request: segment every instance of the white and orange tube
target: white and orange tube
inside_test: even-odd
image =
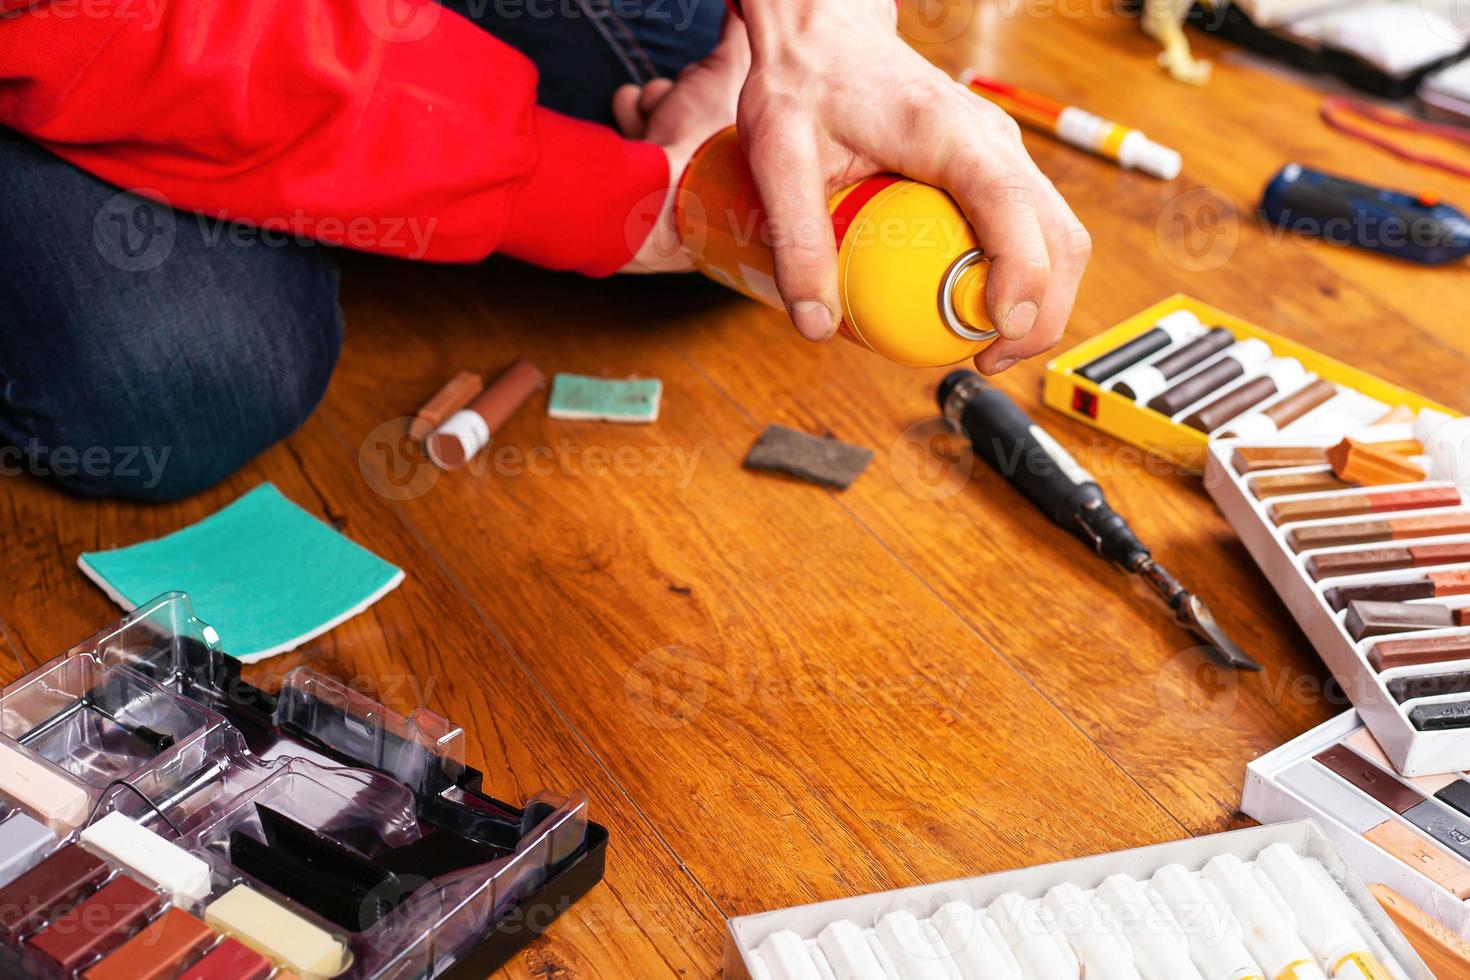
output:
[[[1049,133],[1066,143],[1115,161],[1125,168],[1136,169],[1164,180],[1176,179],[1182,168],[1182,158],[1178,152],[1151,140],[1141,132],[1110,121],[1075,106],[1070,106],[1009,84],[985,77],[970,69],[962,73],[959,80],[977,94],[993,102],[1024,125]]]

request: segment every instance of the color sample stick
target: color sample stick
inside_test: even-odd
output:
[[[163,900],[159,894],[125,874],[116,877],[78,905],[58,914],[47,927],[25,941],[33,951],[52,962],[59,971],[68,976],[94,958],[121,945],[161,907]]]
[[[1379,641],[1371,650],[1368,658],[1371,665],[1380,672],[1397,668],[1470,659],[1470,636],[1438,636]]]
[[[64,836],[79,826],[86,817],[89,801],[82,787],[43,765],[19,748],[0,742],[0,795],[16,802],[48,824],[53,831]]]
[[[1287,976],[1300,980],[1327,980],[1318,967],[1312,954],[1282,915],[1251,872],[1239,858],[1229,853],[1213,857],[1201,871],[1202,877],[1214,885],[1234,913],[1241,925],[1244,944],[1256,962],[1264,967],[1269,977]]]
[[[1470,670],[1454,673],[1427,675],[1399,678],[1389,681],[1387,685],[1390,695],[1400,704],[1419,698],[1447,696],[1470,692]],[[1466,644],[1457,657],[1453,653],[1445,660],[1470,659],[1470,644]],[[1375,663],[1375,669],[1386,670],[1390,666],[1380,666]],[[1436,659],[1428,662],[1442,662]],[[1396,663],[1391,666],[1401,666]]]
[[[1437,977],[1459,977],[1470,976],[1470,942],[1456,935],[1384,884],[1369,884],[1370,891]]]
[[[141,878],[159,885],[169,892],[174,901],[181,903],[201,901],[208,896],[211,886],[209,866],[201,859],[118,812],[113,812],[92,824],[81,833],[79,840],[90,849],[114,860]]]
[[[1137,402],[1145,402],[1166,389],[1170,383],[1235,343],[1234,335],[1225,327],[1214,327],[1201,336],[1152,363],[1136,365],[1123,372],[1110,386],[1111,390]]]
[[[46,827],[23,813],[17,812],[10,815],[0,826],[0,886],[6,885],[41,861],[57,844],[57,836]]]
[[[1364,833],[1363,837],[1462,900],[1470,898],[1470,867],[1427,841],[1395,819],[1390,819]]]
[[[1328,578],[1418,567],[1470,563],[1470,541],[1415,546],[1313,555],[1306,563],[1307,570],[1316,581]]]
[[[1250,479],[1247,485],[1257,499],[1265,500],[1280,496],[1354,489],[1353,485],[1340,480],[1330,470],[1281,474],[1265,474]]]
[[[1269,438],[1336,396],[1339,390],[1331,382],[1318,378],[1264,409],[1234,420],[1222,429],[1219,434],[1221,438]]]
[[[1256,338],[1248,338],[1237,343],[1218,360],[1185,378],[1149,401],[1146,407],[1172,417],[1188,407],[1209,397],[1231,383],[1265,366],[1273,356],[1268,345]]]
[[[1324,598],[1335,611],[1342,611],[1349,602],[1360,600],[1391,602],[1404,602],[1421,599],[1442,598],[1470,593],[1470,569],[1430,573],[1420,578],[1401,581],[1347,585],[1330,588],[1324,592]]]
[[[1318,548],[1470,533],[1470,512],[1455,512],[1377,521],[1324,525],[1293,529],[1287,533],[1287,541],[1297,552]]]
[[[1331,497],[1276,502],[1269,509],[1270,518],[1278,525],[1299,521],[1455,506],[1464,502],[1462,492],[1456,487],[1424,487],[1412,489],[1338,495]]]
[[[179,980],[266,980],[274,967],[269,960],[232,938],[227,938],[179,976]]]
[[[1314,756],[1316,760],[1387,808],[1400,815],[1429,836],[1463,858],[1470,858],[1470,823],[1461,815],[1449,813],[1432,802],[1418,790],[1400,781],[1361,755],[1344,745],[1336,745]]]
[[[1455,777],[1435,793],[1435,798],[1444,803],[1463,815],[1470,816],[1470,783],[1463,778]]]
[[[1375,486],[1422,482],[1427,476],[1424,469],[1403,456],[1386,450],[1377,445],[1349,438],[1345,439],[1327,451],[1328,460],[1333,472],[1345,481],[1364,486]]]
[[[1344,625],[1351,636],[1358,641],[1371,637],[1425,630],[1452,628],[1460,624],[1456,610],[1437,604],[1385,602],[1360,600],[1349,603]]]
[[[73,905],[84,893],[108,876],[109,868],[101,860],[75,844],[70,843],[0,890],[0,936],[13,942],[37,928],[61,909]]]
[[[236,938],[296,971],[304,977],[334,977],[344,968],[348,954],[342,944],[330,934],[300,916],[244,885],[238,885],[205,908],[205,919],[211,926]]]
[[[1300,362],[1291,358],[1281,358],[1269,363],[1262,374],[1201,407],[1184,419],[1184,424],[1203,432],[1212,433],[1257,405],[1302,382],[1306,373]]]
[[[1237,472],[1243,474],[1268,469],[1323,465],[1327,464],[1325,447],[1315,446],[1240,446],[1232,452],[1232,465]]]
[[[1297,933],[1320,964],[1330,967],[1333,976],[1342,980],[1355,977],[1361,980],[1392,980],[1363,937],[1334,906],[1344,897],[1333,881],[1334,893],[1329,894],[1306,862],[1287,844],[1279,843],[1263,849],[1254,862],[1256,875],[1269,881],[1282,900],[1280,910],[1284,916],[1295,917]]]
[[[1243,927],[1228,905],[1219,904],[1201,887],[1201,883],[1188,869],[1176,864],[1159,869],[1149,881],[1153,889],[1172,912],[1188,939],[1192,961],[1207,979],[1255,980],[1265,975],[1242,942]]]
[[[180,908],[175,907],[166,911],[100,962],[83,973],[83,980],[172,980],[184,964],[213,941],[216,935],[202,921]]]
[[[1182,310],[1166,315],[1152,329],[1078,368],[1076,374],[1090,381],[1101,383],[1174,343],[1191,340],[1204,332],[1204,327],[1193,313]]]
[[[409,436],[420,443],[455,413],[466,407],[484,390],[484,380],[475,372],[461,371],[453,377],[420,408],[410,425]]]
[[[431,460],[441,468],[451,470],[461,467],[489,444],[493,435],[530,396],[544,384],[544,377],[538,368],[525,359],[518,359],[467,407],[455,413],[428,438],[427,447]]]
[[[1470,726],[1470,701],[1455,702],[1423,705],[1410,711],[1410,720],[1416,729],[1423,731],[1436,731],[1462,729]]]
[[[1359,730],[1342,743],[1351,747],[1360,754],[1376,763],[1384,771],[1392,774],[1398,771],[1371,733],[1365,728]],[[1453,774],[1437,774],[1423,777],[1404,777],[1404,781],[1415,787],[1426,796],[1432,796],[1460,777]]]
[[[1124,874],[1114,874],[1103,881],[1096,890],[1097,899],[1104,904],[1111,920],[1126,937],[1132,946],[1138,971],[1144,980],[1204,980],[1190,958],[1188,941],[1172,912],[1153,898],[1143,884]]]

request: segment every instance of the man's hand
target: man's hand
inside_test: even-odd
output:
[[[629,138],[647,140],[661,146],[669,156],[671,184],[676,184],[693,154],[708,138],[734,124],[740,90],[750,70],[751,58],[745,27],[737,17],[727,18],[721,41],[707,58],[684,69],[675,80],[656,79],[643,86],[624,85],[614,94],[613,111],[622,133]],[[654,226],[632,261],[621,271],[638,273],[688,271],[694,266],[681,246],[672,221],[672,185]]]
[[[834,332],[840,308],[828,200],[836,191],[874,173],[890,171],[946,189],[964,210],[992,262],[986,296],[988,312],[1003,336],[976,358],[977,369],[991,375],[1055,345],[1068,319],[1091,248],[1089,236],[1057,191],[1026,154],[1015,121],[932,66],[898,38],[893,0],[744,0],[743,10],[754,62],[740,97],[738,119],[741,136],[774,233],[777,285],[798,330],[810,340],[824,340]]]

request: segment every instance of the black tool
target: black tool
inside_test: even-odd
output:
[[[1098,483],[1053,438],[1001,391],[970,370],[954,371],[939,384],[938,397],[941,412],[964,429],[975,452],[1055,523],[1074,534],[1101,555],[1141,578],[1165,601],[1179,622],[1205,641],[1213,656],[1224,665],[1256,671],[1262,668],[1225,635],[1199,598],[1188,592],[1166,569],[1159,565],[1121,517],[1109,507]]]

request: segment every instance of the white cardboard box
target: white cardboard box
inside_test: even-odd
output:
[[[1343,889],[1382,947],[1396,960],[1410,980],[1434,980],[1434,976],[1383,911],[1323,830],[1310,820],[1300,820],[968,878],[918,886],[731,918],[727,923],[724,980],[751,980],[755,950],[773,933],[790,930],[803,940],[813,940],[826,925],[845,919],[869,928],[887,913],[903,909],[926,918],[948,901],[963,900],[979,909],[1001,895],[1012,892],[1036,899],[1058,884],[1071,883],[1087,891],[1112,874],[1124,873],[1141,880],[1166,865],[1179,864],[1196,871],[1218,854],[1230,853],[1248,862],[1271,844],[1286,842],[1303,856],[1318,859]]]
[[[1360,831],[1344,822],[1349,819],[1340,809],[1327,807],[1296,792],[1281,781],[1280,776],[1330,746],[1341,742],[1364,726],[1358,712],[1350,710],[1249,763],[1241,810],[1262,823],[1307,819],[1315,820],[1360,879],[1387,885],[1458,934],[1470,938],[1470,902],[1463,902],[1450,892],[1364,837]],[[1359,793],[1344,783],[1344,793]],[[1391,819],[1390,812],[1384,809],[1380,819]]]
[[[1206,467],[1206,488],[1288,608],[1399,772],[1409,777],[1470,770],[1470,730],[1425,732],[1415,729],[1407,713],[1420,704],[1470,700],[1470,694],[1425,698],[1398,704],[1386,688],[1392,679],[1470,668],[1470,661],[1403,668],[1377,673],[1366,660],[1375,640],[1354,641],[1343,625],[1344,613],[1333,611],[1322,595],[1327,587],[1351,582],[1380,581],[1423,576],[1428,568],[1317,582],[1306,571],[1305,560],[1318,551],[1294,552],[1286,541],[1285,530],[1271,522],[1266,508],[1281,497],[1261,502],[1248,490],[1246,476],[1236,473],[1230,459],[1238,445],[1330,445],[1340,440],[1340,434],[1309,439],[1298,436],[1248,442],[1225,441],[1209,445]],[[1370,442],[1412,438],[1410,426],[1382,426],[1354,434]],[[1453,540],[1453,535],[1320,550],[1345,551]],[[1470,606],[1470,596],[1430,600],[1454,607]],[[1470,633],[1468,628],[1418,632],[1423,637]],[[1426,511],[1406,511],[1380,516],[1393,518],[1420,515]],[[1344,518],[1312,523],[1344,523],[1371,518]],[[1335,495],[1330,493],[1305,495],[1293,499]],[[1366,487],[1361,492],[1389,489]]]

